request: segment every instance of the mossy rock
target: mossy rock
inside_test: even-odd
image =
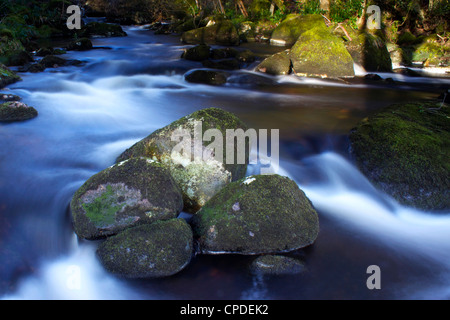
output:
[[[69,51],[84,51],[91,50],[93,47],[93,45],[90,39],[86,38],[82,38],[73,41],[67,45],[66,49]]]
[[[160,164],[152,160],[144,158],[136,158],[119,163],[91,177],[75,194],[71,203],[71,209],[75,231],[80,238],[91,240],[99,239],[113,235],[133,226],[150,223],[160,220],[168,220],[177,217],[183,207],[182,194],[169,172]]]
[[[412,56],[412,62],[422,62],[428,66],[439,66],[445,55],[450,55],[450,50],[445,50],[445,48],[437,43],[429,42],[425,42],[415,47]]]
[[[214,25],[196,29],[183,33],[182,37],[182,41],[187,44],[203,44],[231,46],[237,46],[240,44],[240,40],[239,35],[236,28],[232,22],[228,20],[223,20],[215,23]]]
[[[279,255],[264,255],[257,258],[251,263],[250,270],[253,274],[260,275],[280,276],[285,275],[290,275],[299,274],[305,272],[306,270],[305,264],[301,261],[297,259],[291,257]]]
[[[38,112],[34,108],[27,105],[23,103],[15,101],[7,102],[0,105],[0,122],[13,122],[24,121],[32,119],[38,116]]]
[[[51,68],[63,66],[67,64],[67,60],[53,55],[47,55],[38,63],[46,68]]]
[[[0,64],[0,89],[14,83],[22,80],[16,73],[12,71],[4,65]]]
[[[261,175],[248,177],[228,185],[212,198],[194,217],[192,223],[195,235],[198,240],[201,252],[205,254],[242,254],[246,255],[279,253],[293,251],[313,244],[318,236],[319,228],[319,221],[317,213],[303,191],[301,191],[296,183],[288,178],[275,175]]]
[[[232,58],[236,58],[238,56],[239,52],[237,49],[228,47],[229,48],[217,48],[212,50],[211,53],[211,58],[215,60],[226,59]]]
[[[351,151],[361,171],[379,188],[396,199],[402,204],[426,210],[448,210],[450,206],[450,146],[450,132],[449,107],[444,105],[439,111],[440,103],[425,102],[421,103],[407,103],[390,106],[367,119],[358,125],[350,134]]]
[[[352,58],[345,46],[342,39],[330,33],[327,29],[321,28],[315,28],[303,33],[292,48],[290,54],[293,68],[293,72],[300,76],[337,78],[335,77],[352,77],[355,75],[354,70],[354,63]]]
[[[153,133],[127,150],[118,158],[119,162],[124,160],[143,156],[160,161],[169,169],[177,184],[183,192],[184,204],[184,210],[191,213],[196,213],[206,202],[226,185],[245,176],[249,157],[248,148],[246,148],[245,159],[245,164],[225,164],[226,146],[226,131],[242,129],[246,132],[247,126],[233,114],[217,108],[209,108],[194,112]],[[203,136],[208,129],[217,129],[222,134],[223,144],[220,149],[216,150],[210,147],[211,142],[203,142],[201,146],[195,143],[194,131]],[[180,132],[180,130],[185,130],[190,139],[184,140],[182,146],[191,153],[191,157],[181,150],[174,151],[182,142],[176,139],[172,140],[172,136]],[[194,153],[200,151],[204,155],[203,159],[194,159]],[[220,151],[224,157],[219,161],[215,155]],[[232,147],[236,156],[239,147],[237,143]]]
[[[280,52],[269,57],[264,60],[256,67],[256,71],[273,75],[287,75],[291,73],[292,69],[292,65],[290,57],[290,53],[287,49],[286,51]]]
[[[183,59],[194,61],[203,61],[209,59],[211,54],[211,47],[206,45],[200,45],[193,47],[185,50],[185,51],[182,56]]]
[[[277,26],[273,32],[270,41],[271,45],[288,46],[293,46],[300,36],[305,32],[314,28],[322,28],[326,29],[326,25],[322,16],[317,14],[309,15],[290,15]]]
[[[97,250],[97,255],[107,271],[124,278],[140,279],[170,277],[180,272],[190,263],[193,253],[193,235],[190,227],[185,220],[179,219],[172,219],[174,220],[156,222],[152,224],[135,227],[127,230],[113,237],[109,238],[100,245]]]
[[[220,86],[226,84],[227,80],[227,74],[220,72],[209,70],[192,70],[185,74],[185,79],[187,82],[199,84],[205,84],[215,86]]]
[[[0,41],[0,64],[3,64],[7,66],[22,66],[29,62],[33,61],[32,57],[28,54],[23,45],[19,40],[2,38]]]
[[[363,67],[368,72],[392,72],[392,63],[391,56],[384,41],[378,37],[367,32],[362,32],[352,39],[352,41],[346,43],[346,47],[355,62]]]
[[[120,25],[107,23],[93,22],[86,24],[82,29],[82,33],[84,37],[100,36],[101,37],[124,37],[128,34],[124,31]]]

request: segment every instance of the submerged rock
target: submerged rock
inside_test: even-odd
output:
[[[32,119],[38,116],[38,112],[34,108],[27,105],[21,102],[16,101],[7,102],[0,105],[0,122],[9,122],[24,121]]]
[[[407,103],[390,106],[360,123],[350,134],[351,151],[361,171],[379,188],[396,199],[402,204],[426,210],[450,210],[450,164],[448,160],[450,156],[450,122],[449,117],[450,111],[447,105],[441,106],[441,102],[425,102],[423,103]]]
[[[193,235],[190,227],[183,219],[172,219],[174,220],[156,222],[152,224],[135,227],[127,230],[113,237],[109,238],[98,247],[97,254],[101,262],[105,269],[112,273],[122,277],[139,279],[168,277],[178,273],[184,269],[190,262],[193,254]]]
[[[75,231],[80,238],[94,240],[114,235],[127,228],[141,224],[147,224],[155,221],[176,218],[183,208],[182,194],[168,171],[160,164],[152,160],[144,158],[138,158],[125,161],[107,169],[90,178],[75,194],[71,203],[71,209]]]
[[[218,86],[226,84],[227,80],[227,75],[225,74],[226,73],[209,70],[192,70],[185,75],[185,80],[192,83],[212,85]]]
[[[270,41],[271,45],[288,46],[293,46],[300,36],[305,32],[314,28],[326,28],[325,24],[324,19],[321,15],[317,14],[309,15],[301,15],[291,14],[276,27],[272,34]]]
[[[317,213],[309,200],[296,183],[288,178],[275,175],[252,176],[227,185],[206,204],[194,217],[192,223],[195,235],[198,239],[201,252],[207,254],[269,254],[293,251],[310,245],[315,242],[319,231],[319,222]]]
[[[342,39],[332,34],[325,28],[315,28],[303,33],[292,48],[290,54],[294,73],[301,76],[324,77],[334,78],[339,77],[352,77],[355,75],[354,70],[354,63],[352,57],[345,47]]]
[[[227,20],[222,20],[217,22],[213,25],[209,26],[188,31],[182,34],[182,42],[189,44],[212,44],[228,46],[238,46],[240,43],[240,39],[237,30],[231,21]]]
[[[275,275],[277,276],[298,274],[306,271],[305,264],[301,261],[297,259],[285,256],[277,255],[264,255],[255,259],[252,263],[250,267],[250,271],[255,274],[262,275]]]
[[[234,130],[241,129],[246,131],[246,125],[233,114],[216,108],[202,109],[182,118],[163,128],[153,133],[127,150],[118,158],[118,162],[128,159],[142,156],[158,160],[168,168],[183,193],[184,203],[184,210],[191,213],[196,213],[206,202],[226,185],[245,176],[248,162],[248,150],[245,155],[245,164],[226,164],[223,158],[219,161],[216,156],[220,151],[225,158],[226,152],[226,129]],[[224,143],[217,150],[209,146],[210,142],[202,141],[203,136],[208,129],[217,129],[221,135]],[[201,145],[196,143],[195,134],[201,134],[200,141]],[[203,159],[194,159],[196,153],[203,155]],[[236,143],[233,148],[236,155],[238,146]],[[177,150],[181,145],[184,150]],[[183,133],[188,135],[186,140]],[[181,141],[180,134],[184,137]]]

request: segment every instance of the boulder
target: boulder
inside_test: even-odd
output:
[[[276,27],[272,34],[270,41],[271,45],[287,46],[291,46],[295,44],[299,37],[305,32],[314,28],[326,28],[325,24],[324,19],[321,15],[317,14],[305,15],[301,15],[291,14]]]
[[[211,199],[207,203],[193,218],[192,225],[202,253],[207,254],[242,254],[247,255],[280,253],[293,251],[313,244],[318,236],[319,228],[318,216],[310,201],[296,183],[288,178],[277,175],[261,175],[259,176],[251,176],[229,184]]]
[[[183,219],[174,219],[167,221],[160,221],[152,224],[135,227],[122,232],[116,236],[109,238],[98,247],[97,254],[103,266],[110,272],[121,277],[136,279],[156,278],[169,277],[178,273],[184,269],[190,262],[193,254],[193,235],[190,227]]]
[[[0,89],[16,82],[20,81],[21,79],[18,75],[5,66],[1,64],[0,65]]]
[[[292,65],[290,57],[290,53],[287,49],[286,51],[280,52],[269,57],[264,60],[256,67],[256,71],[273,75],[287,75],[291,73],[292,69]]]
[[[294,73],[300,76],[323,77],[321,78],[352,77],[355,75],[354,70],[354,63],[352,57],[345,47],[342,39],[332,34],[326,28],[314,28],[302,34],[291,50],[290,55]]]
[[[209,26],[188,31],[182,34],[182,41],[187,44],[203,44],[231,46],[238,46],[240,43],[240,39],[237,30],[231,21],[227,20],[222,20],[217,22],[213,25]]]
[[[192,83],[212,85],[218,86],[226,84],[227,80],[227,76],[225,73],[221,72],[214,71],[208,70],[192,70],[185,74],[185,80]]]
[[[211,47],[206,45],[199,45],[185,50],[182,56],[183,59],[194,61],[203,61],[209,59],[211,54]]]
[[[38,112],[34,108],[27,105],[21,102],[16,101],[7,102],[0,105],[0,122],[9,122],[24,121],[32,119],[38,116]]]
[[[183,192],[184,204],[184,211],[195,214],[206,202],[226,185],[245,176],[248,162],[248,150],[245,155],[245,164],[225,164],[224,159],[216,159],[216,153],[222,152],[224,158],[226,154],[226,130],[234,130],[241,129],[246,131],[246,125],[233,114],[216,108],[210,108],[197,111],[192,114],[182,118],[163,128],[153,133],[127,150],[118,158],[119,162],[127,159],[145,156],[160,161],[169,169],[177,184]],[[222,134],[223,144],[218,150],[208,146],[212,143],[199,140],[202,144],[196,142],[195,132],[203,135],[208,129],[217,129]],[[181,142],[179,138],[180,130],[184,130],[188,135],[188,139]],[[201,160],[192,156],[200,152],[204,156]],[[233,149],[236,155],[239,147],[236,143]],[[181,145],[183,146],[185,152],[176,149]]]
[[[433,102],[407,103],[390,106],[360,123],[350,134],[351,152],[359,168],[378,188],[391,196],[404,205],[426,210],[450,210],[450,165],[448,160],[450,156],[450,122],[449,117],[450,111],[447,105],[441,106],[442,101]]]
[[[375,35],[365,32],[361,33],[356,35],[351,41],[346,43],[346,47],[355,62],[364,68],[368,72],[392,72],[392,63],[391,56],[384,41]]]
[[[71,209],[75,231],[80,238],[91,240],[99,239],[113,235],[133,226],[150,223],[160,220],[168,220],[177,217],[183,208],[182,195],[180,190],[167,169],[155,161],[144,158],[136,158],[119,163],[91,177],[75,194],[71,203]]]
[[[120,25],[107,23],[94,22],[90,22],[82,28],[82,32],[84,37],[90,37],[94,36],[105,37],[123,37],[127,36],[127,34]]]

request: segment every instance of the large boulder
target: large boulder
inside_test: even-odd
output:
[[[207,60],[210,58],[211,52],[211,47],[206,45],[197,45],[197,46],[190,48],[187,49],[183,52],[182,57],[184,59],[194,61],[202,61]]]
[[[314,28],[303,33],[292,48],[290,55],[294,73],[300,76],[325,77],[331,78],[342,77],[352,77],[355,75],[354,70],[354,63],[352,58],[345,46],[342,39],[334,35],[325,28]]]
[[[317,213],[303,191],[301,191],[296,183],[288,178],[275,175],[261,175],[248,177],[228,185],[212,198],[194,217],[192,222],[195,236],[198,240],[201,252],[207,254],[269,254],[293,251],[310,245],[315,242],[319,231],[319,222]]]
[[[123,37],[127,36],[127,34],[120,25],[107,23],[94,22],[90,22],[82,28],[82,33],[84,37],[90,37],[94,36],[103,37]]]
[[[178,273],[184,269],[190,262],[193,254],[193,235],[190,227],[185,220],[179,219],[175,219],[167,221],[162,221],[129,229],[113,237],[109,238],[98,247],[97,254],[103,266],[110,272],[121,277],[139,279],[168,277]]]
[[[8,85],[12,84],[21,80],[21,78],[15,73],[5,66],[1,64],[0,65],[0,89]]]
[[[392,72],[392,63],[391,56],[384,41],[378,37],[367,32],[361,32],[363,33],[356,34],[352,41],[346,43],[347,49],[355,62],[363,67],[366,71],[373,72]]]
[[[277,53],[269,57],[264,60],[256,67],[256,71],[273,75],[287,75],[291,73],[292,69],[292,65],[290,57],[290,52],[288,50],[281,52]]]
[[[185,211],[195,213],[213,196],[231,181],[235,181],[245,176],[248,162],[248,151],[246,147],[245,164],[239,164],[235,161],[232,165],[223,160],[226,154],[226,131],[241,129],[246,132],[246,125],[233,114],[216,108],[202,109],[182,118],[163,128],[153,133],[127,150],[118,158],[119,162],[127,159],[145,156],[160,161],[169,169],[176,182],[183,192]],[[210,129],[217,129],[224,143],[216,149],[210,146],[211,142],[202,141],[203,135]],[[236,156],[239,145],[238,144],[234,144],[233,149]],[[220,151],[224,157],[218,157]],[[200,154],[200,159],[193,155]],[[183,140],[179,137],[183,134]],[[184,149],[179,151],[180,146]]]
[[[0,104],[0,122],[11,122],[24,121],[32,119],[38,116],[38,113],[35,108],[29,106],[21,102],[17,101],[12,101]]]
[[[441,108],[440,103],[422,103],[407,103],[390,106],[360,123],[350,134],[351,150],[358,166],[365,175],[379,188],[396,199],[402,204],[426,210],[450,210],[450,145],[450,109],[445,105]]]
[[[232,22],[228,20],[222,20],[217,22],[213,25],[209,26],[188,31],[182,34],[182,41],[187,44],[205,44],[231,46],[237,46],[240,44],[240,40],[238,32],[236,28]]]
[[[183,208],[182,195],[180,190],[168,171],[160,164],[152,160],[144,158],[136,158],[119,163],[91,177],[75,194],[71,203],[71,209],[75,231],[80,238],[91,240],[99,239],[117,234],[125,229],[138,225],[151,223],[160,220],[168,220],[177,217]]]
[[[291,14],[276,27],[272,34],[270,41],[271,45],[288,46],[293,46],[300,36],[303,33],[314,28],[326,28],[325,24],[324,19],[321,15],[317,14],[309,15],[301,15]]]
[[[205,84],[215,86],[219,86],[223,85],[227,83],[227,73],[210,70],[191,70],[185,74],[185,79],[187,82],[199,84]]]

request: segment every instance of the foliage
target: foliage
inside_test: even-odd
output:
[[[297,4],[299,13],[302,14],[324,14],[327,12],[320,8],[320,0],[309,0],[311,1],[302,2],[298,2]]]
[[[335,22],[342,22],[347,21],[354,27],[356,27],[356,22],[359,16],[362,14],[363,4],[361,0],[335,0],[330,6],[330,19]]]

